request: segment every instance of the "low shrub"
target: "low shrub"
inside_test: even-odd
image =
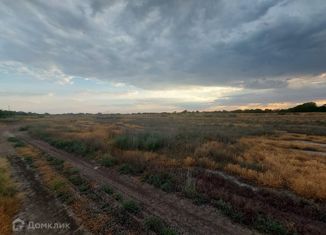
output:
[[[135,202],[131,200],[125,202],[123,202],[122,207],[127,211],[130,213],[134,214],[138,214],[139,213],[141,209],[139,205]]]
[[[63,189],[66,185],[66,183],[61,179],[55,179],[51,181],[50,185],[50,189],[51,189],[55,191],[59,191]]]
[[[270,234],[285,235],[289,234],[287,230],[282,224],[275,220],[271,218],[260,215],[255,219],[254,223],[254,227],[259,231]]]
[[[165,172],[160,172],[162,173],[150,173],[146,174],[143,178],[143,181],[148,183],[167,192],[171,192],[176,190],[176,182],[172,175],[169,174]]]
[[[64,174],[68,175],[72,175],[79,174],[80,170],[78,168],[72,167],[67,167],[69,168],[65,168],[64,173]]]
[[[106,193],[110,195],[114,194],[113,193],[113,189],[108,185],[103,185],[101,189]]]
[[[82,143],[78,141],[74,140],[68,140],[70,141],[64,140],[55,140],[51,142],[51,144],[58,148],[63,149],[69,152],[80,154],[82,155],[86,153],[87,151],[86,146]]]
[[[85,192],[89,190],[90,188],[89,184],[88,183],[84,183],[78,186],[78,190],[81,192]]]
[[[110,155],[106,155],[100,160],[100,164],[103,166],[107,167],[111,167],[117,164],[117,160]]]
[[[185,196],[186,197],[193,200],[194,203],[198,205],[207,203],[209,200],[207,197],[197,191],[196,186],[195,180],[192,178],[188,176],[186,180],[185,185],[183,189],[183,193]]]
[[[56,192],[58,193],[56,194],[59,199],[60,200],[65,203],[67,204],[71,203],[74,199],[72,194],[68,191],[58,191],[60,192]]]
[[[25,145],[26,144],[19,139],[15,137],[9,137],[7,140],[10,142],[14,143],[14,147],[24,147]]]
[[[140,133],[136,134],[133,134],[117,136],[117,137],[113,139],[113,145],[121,149],[134,149],[150,151],[155,151],[163,147],[165,142],[164,138],[158,134],[148,133]]]
[[[82,185],[86,183],[84,179],[79,175],[73,175],[68,178],[70,182],[76,186],[78,186]]]
[[[51,158],[47,158],[50,160],[48,160],[50,165],[54,166],[55,169],[60,171],[63,170],[64,166],[64,160],[60,159],[58,159],[53,157]]]
[[[146,230],[154,232],[157,234],[162,235],[174,235],[178,234],[177,232],[170,228],[166,226],[165,225],[160,218],[156,217],[149,217],[145,219],[144,224]]]
[[[234,221],[240,223],[242,223],[244,218],[244,215],[239,211],[238,211],[235,209],[233,207],[230,203],[223,201],[225,200],[220,199],[218,200],[213,202],[213,205],[217,208],[225,215],[229,217]]]
[[[126,163],[125,163],[120,166],[119,171],[122,175],[123,174],[135,175],[143,173],[144,169],[141,165],[134,165]]]

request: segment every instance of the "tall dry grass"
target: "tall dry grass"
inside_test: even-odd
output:
[[[19,210],[21,201],[15,190],[15,185],[14,181],[10,178],[10,167],[8,162],[5,158],[1,156],[0,159],[0,234],[7,235],[12,234],[11,227],[14,217]]]
[[[281,148],[269,145],[268,140],[253,138],[249,139],[243,139],[242,142],[250,146],[239,160],[243,162],[254,163],[258,163],[262,164],[265,170],[261,172],[241,167],[241,164],[237,163],[228,164],[224,169],[228,171],[237,174],[246,179],[253,180],[262,185],[281,188],[287,188],[304,197],[309,198],[324,200],[326,199],[326,172],[326,158],[322,156],[312,156],[308,154]]]

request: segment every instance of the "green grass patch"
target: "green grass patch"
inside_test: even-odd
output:
[[[64,180],[60,179],[55,179],[51,182],[50,186],[50,190],[51,189],[55,191],[61,191],[62,189],[66,187],[66,182]]]
[[[103,191],[108,194],[111,195],[112,195],[114,191],[113,191],[112,187],[111,187],[108,185],[104,185],[101,187],[102,191]]]
[[[173,229],[168,227],[164,224],[160,218],[156,217],[149,217],[145,219],[144,224],[146,230],[154,232],[157,234],[162,235],[177,235],[178,233],[174,230]]]
[[[75,175],[80,173],[80,170],[77,168],[73,167],[69,167],[64,169],[64,174],[69,175]]]
[[[244,215],[239,211],[238,211],[235,209],[233,207],[230,203],[223,201],[225,200],[219,199],[221,200],[214,201],[213,204],[215,207],[219,209],[222,213],[230,218],[234,221],[238,223],[242,223],[244,219]]]
[[[141,208],[135,201],[129,200],[124,202],[123,201],[122,207],[127,211],[130,213],[134,214],[138,214],[141,210]]]
[[[289,234],[289,233],[285,227],[280,223],[272,218],[260,215],[259,215],[254,222],[254,228],[261,232],[267,233],[268,234],[285,235]]]
[[[122,174],[134,175],[138,175],[142,173],[143,173],[144,169],[144,166],[131,164],[127,163],[122,164],[119,168],[119,172]]]
[[[79,175],[73,175],[69,177],[68,176],[69,181],[76,186],[79,186],[86,183],[86,181]]]
[[[21,141],[21,140],[16,137],[9,137],[7,140],[15,145],[13,146],[16,147],[24,147],[25,145],[25,143]]]
[[[148,183],[154,186],[163,190],[163,191],[170,192],[175,191],[176,185],[175,180],[170,174],[162,172],[163,173],[149,173],[147,174],[143,177],[143,181]]]
[[[62,171],[64,167],[64,160],[55,158],[53,157],[47,157],[47,159],[50,165],[51,165],[57,170]]]
[[[104,155],[100,161],[100,163],[102,166],[109,167],[115,166],[118,162],[116,161],[118,160],[109,155],[105,155],[105,157]]]
[[[155,151],[163,147],[165,143],[165,139],[161,136],[159,134],[149,133],[137,133],[139,134],[134,134],[122,135],[117,137],[113,139],[113,145],[121,149],[135,149],[149,151]]]

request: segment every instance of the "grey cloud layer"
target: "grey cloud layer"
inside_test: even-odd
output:
[[[101,79],[132,84],[140,87],[155,88],[164,86],[187,85],[232,85],[258,89],[267,88],[278,88],[286,86],[286,79],[291,76],[325,73],[326,63],[326,2],[322,0],[288,0],[254,0],[250,1],[222,0],[201,1],[193,0],[183,0],[103,1],[99,0],[77,1],[43,1],[39,0],[21,1],[3,0],[0,4],[0,60],[11,60],[44,69],[54,65],[70,76],[95,77]]]

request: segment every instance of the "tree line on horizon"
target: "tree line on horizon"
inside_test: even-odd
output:
[[[242,113],[259,113],[278,112],[284,113],[293,112],[326,112],[326,104],[319,106],[314,102],[308,102],[286,109],[248,109],[240,110],[242,109],[231,111],[229,112]]]
[[[319,106],[314,102],[307,102],[288,109],[243,109],[245,110],[240,109],[231,111],[224,111],[226,110],[220,111],[214,111],[216,112],[220,112],[241,113],[289,113],[294,112],[292,113],[303,112],[326,112],[326,104]],[[0,118],[6,118],[16,116],[39,115],[38,116],[41,114],[29,112],[17,111],[0,110]],[[185,113],[190,112],[190,111],[185,110],[180,113]],[[47,113],[43,114],[46,115],[50,115]],[[197,112],[199,111],[194,111]],[[81,114],[83,113],[78,113]]]

